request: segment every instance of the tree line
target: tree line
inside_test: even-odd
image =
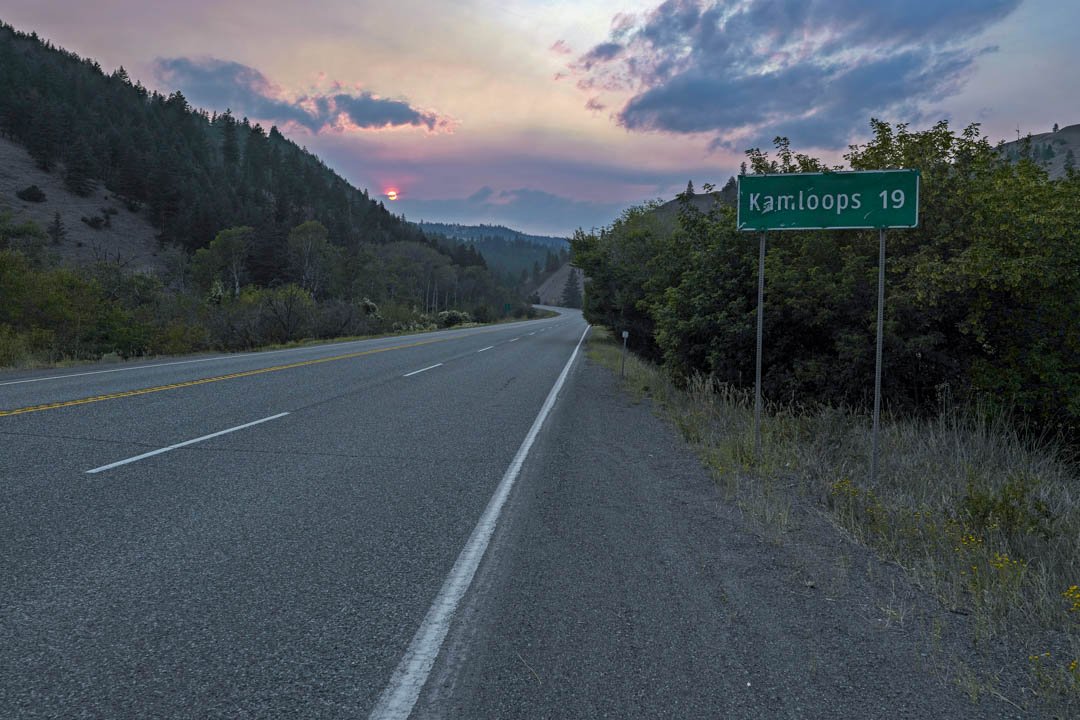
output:
[[[113,212],[139,213],[152,223],[169,267],[160,277],[134,276],[117,263],[102,262],[88,268],[60,268],[48,250],[66,235],[58,216],[47,231],[0,214],[0,345],[7,344],[7,358],[90,358],[114,352],[120,355],[247,347],[302,338],[391,331],[528,313],[516,285],[494,275],[477,248],[425,233],[352,186],[273,127],[268,131],[229,112],[214,115],[191,107],[180,91],[166,96],[133,82],[122,67],[109,75],[96,63],[0,23],[0,134],[26,147],[42,171],[60,173],[69,191],[83,196],[104,188],[110,196],[106,217],[83,220],[107,224]],[[19,198],[31,202],[47,202],[39,188],[25,188]]]
[[[1076,436],[1080,412],[1080,234],[1080,175],[1072,171],[1055,180],[1031,157],[1011,162],[972,125],[957,134],[944,121],[923,132],[874,120],[873,139],[844,155],[851,170],[919,168],[922,174],[919,228],[888,233],[884,401],[897,412],[931,412],[947,400],[978,396],[1049,428]],[[635,350],[667,365],[678,378],[701,373],[742,389],[754,386],[757,237],[737,231],[733,205],[716,201],[706,212],[684,196],[675,230],[661,220],[655,203],[629,209],[608,228],[594,233],[577,232],[571,242],[573,263],[589,277],[583,301],[588,320],[628,331]],[[766,264],[764,388],[768,400],[781,403],[865,406],[872,396],[875,344],[877,245],[874,231],[776,232],[770,241]],[[837,170],[810,156],[793,152],[786,138],[777,138],[775,158],[757,149],[748,152],[749,173],[781,173]]]

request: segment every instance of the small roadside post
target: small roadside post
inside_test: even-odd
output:
[[[874,482],[878,474],[880,453],[879,442],[883,341],[886,230],[892,228],[913,228],[918,226],[920,173],[918,169],[754,175],[743,175],[738,178],[738,231],[760,231],[754,414],[755,460],[761,461],[762,365],[765,244],[767,230],[813,230],[878,229],[879,245],[873,424],[870,481]]]
[[[620,378],[625,378],[625,362],[627,351],[627,343],[629,335],[629,331],[623,330],[621,334],[623,343],[620,374]]]

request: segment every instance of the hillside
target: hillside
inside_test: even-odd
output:
[[[562,305],[563,294],[569,274],[574,270],[580,290],[584,294],[584,275],[581,271],[574,268],[569,263],[565,263],[539,286],[535,292],[539,299],[541,304],[558,306]]]
[[[274,126],[267,130],[246,120],[192,108],[180,91],[167,96],[148,90],[121,69],[107,75],[98,64],[0,23],[0,135],[25,147],[40,170],[62,174],[64,184],[77,194],[88,196],[100,186],[135,208],[145,208],[162,241],[176,243],[191,251],[205,247],[220,229],[240,225],[255,226],[261,239],[259,281],[268,281],[281,268],[282,242],[289,229],[309,219],[321,222],[338,245],[424,240],[421,229],[389,213],[383,206],[330,170],[320,159],[288,140]]]
[[[438,223],[421,223],[420,227],[429,235],[446,245],[467,247],[480,253],[489,267],[509,284],[533,289],[568,260],[569,246],[564,238],[528,235],[502,226],[467,226]]]
[[[164,269],[163,254],[157,241],[155,229],[143,212],[130,212],[107,191],[98,188],[84,198],[74,194],[65,187],[60,173],[46,173],[37,166],[27,150],[9,140],[0,139],[0,212],[10,212],[15,223],[32,221],[44,229],[54,222],[55,214],[59,213],[64,236],[59,243],[50,243],[48,249],[63,265],[78,266],[104,260],[147,274],[160,274]],[[45,200],[37,203],[19,199],[16,193],[32,185],[36,186],[45,194]],[[109,217],[109,226],[95,229],[81,219]],[[104,212],[105,207],[117,211],[113,214]]]
[[[149,92],[121,68],[107,76],[99,65],[0,23],[0,367],[115,356],[128,357],[219,349],[242,349],[309,338],[326,338],[428,328],[530,313],[522,301],[522,282],[491,271],[473,245],[436,238],[391,213],[273,128],[192,108],[182,94]],[[547,251],[555,268],[560,255]]]
[[[1075,124],[1056,131],[1031,135],[1022,139],[1002,144],[999,149],[1014,162],[1026,155],[1046,169],[1052,178],[1062,178],[1066,173],[1069,166],[1079,170],[1078,159],[1080,152],[1080,124]]]
[[[521,241],[530,244],[550,247],[559,250],[568,247],[568,238],[528,234],[500,225],[487,225],[483,224],[475,226],[421,221],[417,225],[426,232],[437,234],[450,238],[466,240],[477,240],[485,238],[496,238],[511,242]]]

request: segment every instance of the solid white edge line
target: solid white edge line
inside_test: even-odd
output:
[[[484,352],[486,351],[494,348],[494,346],[488,346],[486,347],[481,349],[475,352],[479,353]]]
[[[278,414],[231,428],[149,452],[86,471],[86,474],[95,474],[161,454],[180,448],[244,429],[280,418],[290,413],[284,412]]]
[[[441,366],[444,364],[442,363],[437,363],[437,364],[427,367],[405,374],[401,377],[410,377],[427,371]]]
[[[410,714],[428,677],[447,634],[452,617],[469,587],[492,536],[501,511],[518,476],[525,460],[567,377],[583,341],[591,326],[587,326],[570,357],[548,395],[537,416],[430,608],[383,692],[369,716],[370,720],[405,720]]]

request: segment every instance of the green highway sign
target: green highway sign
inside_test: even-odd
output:
[[[886,170],[878,171],[745,175],[738,177],[738,213],[737,228],[742,231],[911,228],[918,226],[919,184],[919,170]]]

